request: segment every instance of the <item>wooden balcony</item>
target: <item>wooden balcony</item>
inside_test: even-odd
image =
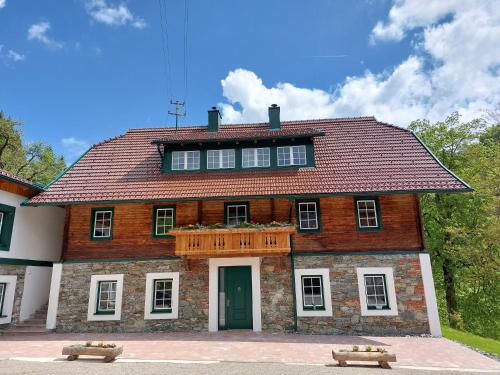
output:
[[[258,256],[265,256],[286,254],[290,252],[290,234],[295,232],[295,227],[244,228],[205,229],[185,230],[172,230],[168,233],[176,237],[175,254],[179,256],[194,257],[198,258],[203,257]]]

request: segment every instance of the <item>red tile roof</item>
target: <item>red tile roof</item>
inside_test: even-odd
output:
[[[305,128],[290,128],[277,130],[263,129],[247,129],[243,126],[239,126],[243,129],[233,130],[234,129],[229,130],[223,129],[218,132],[198,132],[194,135],[193,132],[174,132],[152,142],[154,143],[167,144],[171,143],[226,142],[237,140],[241,141],[246,140],[279,139],[312,137],[325,135],[323,131],[319,129]]]
[[[0,168],[0,178],[3,179],[25,186],[29,187],[35,190],[42,191],[44,190],[43,187],[31,181],[17,176],[5,170]]]
[[[379,122],[373,117],[281,122],[283,132],[294,132],[303,129],[323,129],[325,136],[314,138],[316,167],[275,169],[196,172],[163,174],[161,170],[161,159],[156,147],[151,141],[171,137],[191,139],[203,137],[207,135],[207,126],[183,127],[175,134],[173,128],[130,129],[126,134],[97,144],[60,178],[48,187],[46,191],[31,199],[30,204],[64,204],[106,201],[165,200],[208,198],[300,195],[307,194],[346,194],[441,191],[465,191],[470,189],[467,185],[442,166],[410,131]],[[240,125],[221,125],[221,133],[240,136],[244,132],[265,132],[268,127],[268,123]]]

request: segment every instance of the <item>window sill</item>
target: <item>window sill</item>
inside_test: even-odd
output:
[[[360,232],[378,232],[382,230],[382,228],[380,227],[357,227],[357,231]]]
[[[168,234],[164,234],[166,235],[153,235],[152,238],[155,239],[171,239],[175,238],[175,236]]]
[[[303,307],[303,311],[311,312],[314,311],[325,311],[325,310],[324,306],[323,308],[315,308],[317,309],[307,307]]]
[[[112,237],[102,237],[104,238],[96,237],[98,238],[94,237],[90,237],[90,240],[93,241],[111,241],[112,239]]]
[[[149,313],[153,314],[170,314],[172,313],[172,309],[167,309],[169,310],[154,310]]]
[[[93,315],[113,315],[117,312],[115,311],[114,311],[110,312],[112,311],[107,312],[101,311],[103,312],[97,312]]]

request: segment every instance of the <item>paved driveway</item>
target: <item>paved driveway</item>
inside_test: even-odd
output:
[[[425,368],[476,369],[500,371],[500,363],[444,338],[398,337],[370,337],[276,334],[231,331],[216,333],[159,333],[137,334],[47,334],[28,336],[0,336],[0,359],[16,358],[62,358],[61,351],[63,345],[93,341],[114,342],[124,347],[123,359],[161,360],[212,361],[293,363],[322,364],[333,364],[331,349],[349,348],[353,345],[370,345],[374,347],[382,346],[397,355],[398,360],[397,367],[406,366]]]

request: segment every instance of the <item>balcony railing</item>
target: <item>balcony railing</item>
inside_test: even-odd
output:
[[[179,256],[196,257],[248,256],[259,256],[285,254],[290,252],[290,234],[296,231],[293,226],[288,227],[241,228],[207,229],[183,230],[172,230],[168,233],[176,237],[175,254]]]

